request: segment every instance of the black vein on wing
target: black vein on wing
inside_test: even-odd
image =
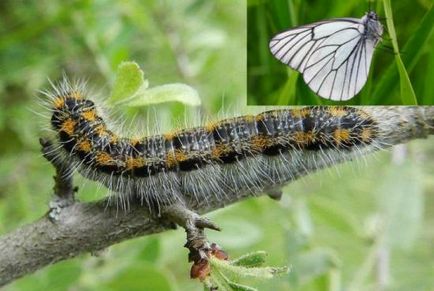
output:
[[[314,76],[306,83],[310,86],[314,80],[318,82],[318,76],[321,71],[333,61],[331,70],[325,74],[325,75],[316,91],[317,95],[326,84],[330,84],[331,81],[327,81],[331,74],[335,74],[332,83],[328,96],[330,100],[336,86],[341,85],[341,92],[337,92],[341,101],[346,92],[349,96],[355,96],[358,86],[358,80],[361,75],[360,69],[363,61],[365,66],[365,71],[363,74],[363,78],[367,79],[369,71],[366,38],[359,31],[357,27],[348,27],[339,29],[321,37],[315,38],[316,33],[315,29],[319,29],[323,25],[335,22],[347,22],[351,24],[358,24],[363,25],[358,19],[348,18],[337,18],[335,19],[327,20],[293,28],[293,29],[281,32],[271,40],[275,41],[270,47],[270,49],[276,48],[276,46],[280,46],[278,50],[273,53],[275,56],[283,52],[282,56],[277,58],[282,61],[289,56],[290,58],[285,63],[292,68],[302,73],[321,62],[327,60],[316,72]],[[355,30],[358,34],[341,44],[337,45],[332,44],[323,46],[317,42],[322,41],[348,30]],[[357,38],[360,38],[349,54],[338,67],[333,68],[336,61],[336,53],[340,47],[352,41]],[[335,49],[314,63],[307,65],[315,52],[328,46],[335,46]],[[338,73],[340,77],[343,70],[345,64],[344,77],[337,85]],[[302,52],[303,54],[296,64],[290,65]],[[280,38],[278,36],[285,33],[290,33],[290,34]],[[292,51],[295,46],[300,46],[297,50]],[[291,34],[291,30],[301,30]],[[351,85],[355,85],[352,91]],[[306,40],[309,36],[311,40]],[[351,61],[351,70],[349,67]]]
[[[297,54],[307,46],[307,44],[312,43],[312,40],[309,40],[301,46],[292,56],[287,63],[289,66],[290,64]],[[284,58],[291,50],[290,48],[284,55]],[[302,41],[305,37],[309,36],[309,34],[305,35],[300,41]],[[313,41],[313,46],[311,48],[316,44],[317,40]],[[310,54],[306,54],[303,58],[302,61],[303,61],[306,56]],[[299,42],[297,42],[293,47],[297,45],[298,45]]]
[[[336,46],[336,50],[333,51],[315,63],[308,66],[306,69],[315,65],[323,60],[330,55],[335,55],[340,46],[352,41],[353,40],[361,36],[356,36],[343,43],[340,45],[326,45],[318,48],[316,49],[321,49],[325,47],[326,47]],[[340,69],[343,64],[347,62],[352,55],[354,51],[354,47],[352,51],[349,55],[336,69],[331,69],[329,73],[324,77],[321,83],[321,84],[316,92],[318,95],[318,93],[321,89],[325,81],[331,73],[336,72]],[[314,76],[308,83],[309,84],[315,79],[318,74],[329,62],[328,62],[323,66],[322,66]],[[336,60],[335,56],[334,56],[330,59],[333,60],[333,65]],[[334,82],[333,83],[331,91],[332,92],[333,92],[334,84]],[[360,41],[356,44],[356,48],[359,45]],[[336,79],[336,73],[335,76],[334,80]],[[345,77],[344,80],[345,82]]]

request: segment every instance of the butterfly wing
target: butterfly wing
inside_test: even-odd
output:
[[[269,43],[270,50],[275,57],[292,68],[302,73],[304,80],[309,87],[320,96],[327,99],[344,101],[351,98],[358,93],[366,82],[375,43],[363,37],[364,25],[360,19],[352,18],[342,18],[319,22],[295,28],[276,35]]]

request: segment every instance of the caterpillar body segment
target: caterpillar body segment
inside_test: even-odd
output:
[[[82,86],[72,85],[66,81],[47,94],[50,98],[51,124],[59,144],[58,155],[67,162],[73,164],[84,177],[98,181],[117,194],[123,205],[132,198],[137,198],[145,205],[161,205],[189,201],[206,205],[209,195],[216,195],[219,199],[231,201],[231,197],[242,195],[256,195],[270,189],[277,189],[288,182],[315,170],[353,158],[382,147],[381,137],[383,131],[376,118],[363,109],[342,106],[336,107],[329,106],[271,110],[254,115],[246,115],[208,123],[202,126],[138,138],[125,137],[115,132],[100,115],[101,109],[89,97]]]

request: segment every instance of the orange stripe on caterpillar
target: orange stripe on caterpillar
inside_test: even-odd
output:
[[[60,131],[64,132],[68,135],[70,136],[74,134],[76,125],[77,125],[77,122],[71,118],[68,118],[63,121],[59,130]]]
[[[88,159],[97,163],[88,164],[98,170],[98,166],[112,165],[117,167],[114,174],[120,175],[135,176],[130,170],[151,166],[144,163],[125,163],[139,157],[151,156],[162,157],[157,170],[178,170],[189,171],[198,169],[214,162],[232,163],[245,157],[260,154],[277,155],[282,152],[302,148],[313,150],[324,150],[329,148],[358,146],[369,143],[375,135],[375,124],[372,119],[361,118],[360,110],[348,107],[331,108],[308,107],[301,109],[274,110],[261,113],[255,116],[244,116],[223,120],[204,127],[200,127],[171,132],[158,137],[157,141],[154,137],[129,139],[118,137],[109,130],[104,122],[97,114],[93,102],[83,98],[78,99],[71,97],[67,94],[65,98],[64,107],[52,109],[55,113],[62,112],[54,119],[53,128],[66,133],[66,137],[59,136],[61,142],[68,141],[79,145],[72,148],[70,144],[65,148],[71,155],[75,155],[75,150],[90,152],[91,146],[96,156]],[[159,171],[140,171],[146,176]],[[158,140],[159,144],[157,148],[149,148],[153,146]],[[156,163],[149,159],[150,163]]]
[[[166,134],[131,138],[119,136],[112,131],[99,114],[100,110],[86,95],[85,90],[78,90],[66,83],[52,92],[52,114],[51,123],[60,145],[59,154],[65,161],[77,167],[79,172],[87,178],[99,181],[113,191],[121,194],[122,200],[131,195],[137,196],[146,204],[162,204],[191,197],[200,200],[211,193],[222,197],[241,192],[258,193],[267,188],[282,184],[306,174],[308,170],[320,168],[322,163],[334,163],[332,159],[345,160],[380,147],[375,142],[379,133],[378,125],[375,119],[361,109],[349,107],[308,107],[293,109],[270,110],[256,115],[248,115],[212,122],[200,127],[172,131]],[[309,156],[306,160],[300,160],[303,155]]]

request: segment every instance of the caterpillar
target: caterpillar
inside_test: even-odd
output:
[[[203,125],[140,138],[123,137],[112,130],[101,116],[101,110],[90,98],[84,85],[80,83],[74,84],[66,80],[45,93],[49,98],[48,104],[51,114],[51,125],[58,145],[56,154],[86,178],[100,182],[113,192],[124,208],[130,201],[136,199],[151,209],[158,209],[163,205],[175,203],[190,203],[206,205],[211,194],[224,202],[243,195],[250,196],[278,189],[289,182],[316,170],[361,156],[367,153],[390,146],[390,141],[398,134],[403,141],[413,129],[408,121],[418,109],[414,108],[404,111],[397,108],[377,107],[358,108],[342,106],[329,106],[292,108],[268,110],[255,115],[246,115],[207,123]]]

